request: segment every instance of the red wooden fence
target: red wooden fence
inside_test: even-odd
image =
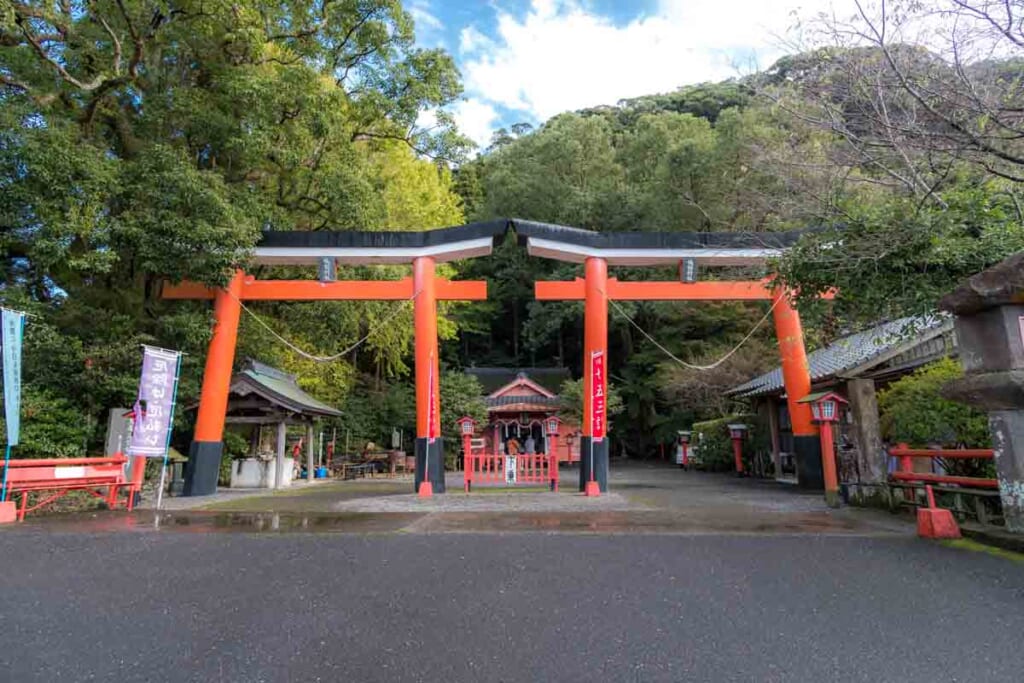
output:
[[[471,453],[464,457],[464,487],[466,492],[470,492],[474,484],[483,486],[540,485],[549,486],[552,491],[558,491],[559,473],[557,456],[541,454],[516,454],[516,476],[514,484],[509,482],[506,476],[506,456],[493,454]]]
[[[889,449],[889,455],[898,459],[898,471],[891,473],[890,478],[895,481],[946,484],[954,484],[960,486],[970,486],[981,488],[998,489],[998,481],[993,478],[987,478],[956,476],[913,472],[912,459],[917,458],[981,459],[990,460],[994,458],[992,449],[911,449],[904,443]]]

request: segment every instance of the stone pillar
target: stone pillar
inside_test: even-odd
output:
[[[852,379],[847,381],[846,388],[853,424],[853,436],[857,450],[857,464],[859,480],[854,496],[861,504],[865,503],[872,497],[883,493],[881,487],[886,484],[888,468],[887,457],[882,441],[875,385],[873,379]]]
[[[956,314],[956,329],[965,376],[948,384],[943,393],[948,397],[988,411],[1000,495],[1007,531],[1024,534],[1024,306],[1020,303],[1024,298],[1024,251],[969,279],[940,302],[940,307]]]
[[[991,411],[989,419],[1000,491],[1000,496],[1007,529],[1017,533],[1024,533],[1024,411],[1020,410]]]

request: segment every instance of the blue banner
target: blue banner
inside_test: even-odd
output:
[[[133,409],[134,420],[129,455],[151,457],[166,457],[170,435],[173,425],[174,407],[177,387],[180,352],[144,346],[144,356],[137,400]]]
[[[24,313],[3,308],[0,323],[2,327],[3,385],[7,439],[7,446],[18,446],[20,431],[21,369],[22,344],[24,325]]]

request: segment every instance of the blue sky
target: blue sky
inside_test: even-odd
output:
[[[444,48],[453,55],[465,79],[465,98],[452,109],[462,131],[484,146],[495,129],[518,122],[540,123],[558,113],[646,94],[670,91],[687,84],[727,78],[768,66],[785,51],[797,18],[805,20],[831,7],[833,0],[439,0],[406,0],[406,7],[416,20],[417,40],[424,46]],[[834,0],[847,7],[850,0]]]

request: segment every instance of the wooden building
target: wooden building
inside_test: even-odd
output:
[[[547,419],[560,415],[561,400],[558,393],[563,382],[571,378],[567,368],[527,368],[515,369],[491,367],[474,367],[464,371],[479,381],[483,389],[488,413],[488,424],[477,427],[477,445],[488,453],[506,453],[509,441],[515,438],[521,452],[527,452],[531,444],[535,453],[549,453],[550,446],[545,427]],[[561,422],[555,448],[560,462],[577,462],[579,458],[580,427],[573,422]]]
[[[291,485],[294,470],[302,470],[297,466],[302,454],[298,452],[298,443],[304,443],[306,452],[306,477],[312,481],[314,474],[314,424],[321,419],[341,416],[341,412],[309,395],[299,387],[296,376],[249,358],[231,381],[225,423],[235,429],[248,433],[251,445],[248,457],[232,462],[231,487],[281,488]],[[287,448],[289,427],[299,432],[290,454]]]
[[[880,430],[876,391],[926,364],[945,357],[955,357],[959,351],[952,320],[948,315],[894,320],[842,338],[807,355],[813,391],[834,391],[849,401],[849,406],[838,426],[836,445],[840,482],[850,485],[854,491],[879,485],[884,481],[889,467]],[[754,411],[769,425],[771,456],[777,478],[788,479],[796,475],[792,444],[792,435],[781,369],[776,368],[727,391],[726,395],[749,402]]]

